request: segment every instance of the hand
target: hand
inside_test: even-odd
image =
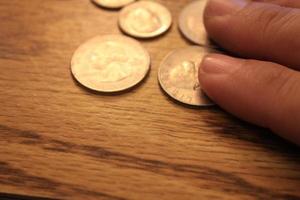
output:
[[[247,59],[236,58],[217,54],[213,54],[206,57],[200,67],[199,74],[199,80],[204,90],[216,103],[229,112],[249,122],[271,129],[272,131],[293,142],[300,145],[300,72],[296,71],[300,69],[300,1],[296,0],[258,0],[250,2],[246,0],[210,0],[207,5],[204,16],[204,22],[207,30],[211,38],[221,46],[233,54]]]

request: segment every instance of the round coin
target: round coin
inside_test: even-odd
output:
[[[203,20],[203,15],[205,7],[207,0],[196,0],[187,5],[182,11],[179,17],[179,28],[182,33],[187,39],[196,44],[207,46],[211,45],[210,44],[210,41],[206,32]]]
[[[205,106],[214,105],[214,103],[210,100],[208,98],[201,89],[201,86],[198,80],[198,68],[200,65],[204,56],[209,53],[215,51],[210,49],[196,46],[191,46],[185,48],[179,49],[172,52],[166,56],[160,65],[158,76],[159,82],[164,91],[170,96],[175,99],[183,103],[196,106]]]
[[[79,83],[92,90],[103,92],[116,92],[128,89],[134,86],[144,79],[150,68],[150,57],[147,51],[136,41],[127,37],[119,35],[107,35],[105,36],[99,36],[89,40],[78,48],[72,57],[71,66],[71,70],[73,75]]]
[[[102,7],[114,9],[123,7],[124,6],[135,1],[136,0],[92,0],[93,2]]]
[[[122,30],[129,35],[139,38],[151,38],[162,34],[166,32],[170,27],[172,23],[172,17],[170,12],[167,8],[160,4],[153,1],[139,1],[123,8],[120,14],[119,19],[119,25]]]

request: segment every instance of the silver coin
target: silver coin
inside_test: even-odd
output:
[[[136,0],[91,0],[95,3],[100,6],[107,8],[116,9],[116,8],[120,8],[135,1]]]
[[[205,55],[212,52],[216,51],[211,49],[197,46],[191,46],[186,48],[178,49],[173,51],[164,58],[160,65],[158,75],[158,79],[161,86],[166,93],[173,98],[181,102],[189,105],[200,106],[209,106],[214,104],[204,93],[201,89],[201,86],[198,80],[198,69]]]
[[[179,18],[179,28],[182,33],[187,39],[196,44],[202,45],[205,46],[209,46],[211,45],[204,25],[203,19],[203,15],[207,0],[196,0],[187,5],[182,11]]]
[[[73,75],[79,83],[92,90],[103,92],[118,92],[132,87],[142,81],[147,74],[150,68],[150,57],[147,51],[143,48],[141,44],[135,40],[121,35],[106,35],[96,37],[89,40],[80,46],[73,55],[71,63],[71,70]]]
[[[150,38],[161,35],[167,31],[170,27],[172,23],[172,17],[170,11],[164,6],[154,1],[149,1],[143,0],[145,1],[140,1],[132,4],[123,8],[120,14],[119,19],[119,25],[122,30],[129,35],[134,37],[141,38]]]

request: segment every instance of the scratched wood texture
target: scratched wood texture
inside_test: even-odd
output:
[[[176,23],[166,35],[154,40],[141,41],[152,57],[152,70],[148,77],[141,85],[128,92],[117,95],[103,95],[91,92],[79,86],[72,78],[69,64],[73,52],[81,43],[93,36],[120,32],[117,26],[118,11],[100,9],[87,0],[0,0],[0,7],[0,152],[0,193],[70,199],[196,199],[300,199],[300,153],[299,148],[288,143],[267,131],[240,121],[216,107],[207,109],[198,109],[186,107],[171,100],[160,90],[157,80],[158,66],[163,57],[171,50],[189,45],[179,34]],[[182,7],[190,0],[161,0],[171,11],[175,20]]]

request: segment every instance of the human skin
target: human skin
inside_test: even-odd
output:
[[[205,57],[200,67],[199,74],[199,80],[204,90],[210,98],[227,111],[244,120],[269,129],[294,143],[300,145],[300,71],[300,27],[300,1],[294,0],[257,0],[253,1],[241,0],[210,0],[207,5],[204,15],[204,22],[208,33],[213,40],[236,57],[227,56],[218,54],[212,54]]]

